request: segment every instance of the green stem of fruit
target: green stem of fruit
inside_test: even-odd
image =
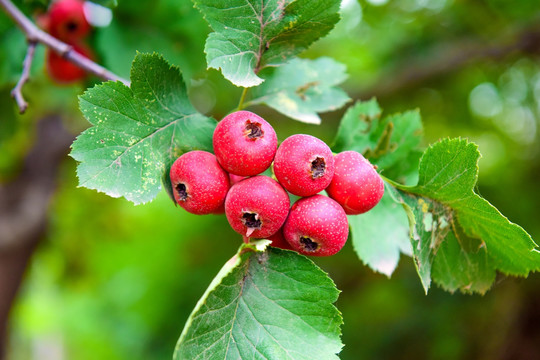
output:
[[[249,88],[244,88],[243,92],[242,92],[241,96],[237,109],[237,111],[239,111],[243,109],[244,102],[248,89]]]

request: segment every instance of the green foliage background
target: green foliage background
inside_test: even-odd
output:
[[[303,57],[331,56],[347,66],[349,77],[343,86],[353,100],[366,100],[375,94],[387,115],[419,107],[428,143],[447,137],[466,137],[478,144],[481,154],[478,191],[511,220],[523,226],[536,240],[540,239],[538,216],[540,165],[540,64],[538,53],[526,47],[496,57],[489,49],[503,49],[538,31],[540,6],[536,0],[484,0],[467,2],[454,0],[390,0],[352,1],[344,1],[342,20],[329,36],[317,42]],[[237,249],[242,239],[230,229],[224,216],[194,216],[173,207],[164,191],[151,203],[136,207],[122,199],[114,199],[77,186],[75,162],[67,157],[61,173],[59,189],[51,207],[47,238],[36,253],[11,320],[10,359],[31,359],[41,345],[61,348],[68,359],[170,359],[184,322],[216,273]],[[404,256],[390,281],[361,264],[349,243],[337,257],[315,260],[333,278],[341,292],[337,305],[344,317],[342,359],[513,359],[540,352],[540,311],[536,305],[540,296],[540,276],[534,273],[527,281],[498,277],[495,287],[484,296],[452,295],[434,287],[426,297],[411,260]],[[111,26],[96,30],[91,40],[105,66],[127,78],[135,51],[157,52],[182,69],[193,104],[202,113],[219,119],[236,106],[241,92],[214,70],[207,71],[203,46],[210,28],[188,0],[119,1]],[[24,52],[23,38],[4,15],[0,16],[0,103],[3,110],[0,121],[0,180],[9,181],[31,143],[33,124],[46,113],[61,113],[72,130],[79,132],[88,126],[78,110],[76,97],[87,86],[55,87],[43,72],[43,60],[35,62],[32,81],[25,90],[31,105],[29,114],[19,117],[7,94],[16,79]],[[275,126],[280,141],[294,133],[309,133],[331,143],[344,110],[323,114],[320,126],[293,121],[266,107],[251,107]],[[29,2],[17,4],[31,8]]]

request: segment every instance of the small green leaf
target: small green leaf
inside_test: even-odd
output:
[[[342,347],[340,336],[341,315],[333,304],[337,299],[339,293],[331,279],[309,259],[296,253],[269,247],[264,251],[258,251],[250,245],[243,245],[238,254],[225,265],[199,302],[188,320],[178,342],[174,356],[174,360],[211,359],[338,359],[337,355]]]
[[[315,60],[295,58],[285,65],[277,68],[268,76],[264,76],[265,82],[260,86],[254,89],[252,94],[253,98],[248,104],[265,104],[294,119],[307,123],[319,124],[321,120],[317,113],[335,110],[341,107],[350,100],[347,94],[337,86],[347,79],[346,67],[330,58],[322,57]]]
[[[408,183],[415,179],[421,152],[419,148],[422,132],[422,125],[419,111],[410,111],[381,118],[382,111],[374,98],[366,102],[358,102],[347,110],[340,124],[332,149],[336,152],[352,150],[362,153],[372,164],[377,165],[384,175],[395,180],[402,180]]]
[[[392,198],[390,193],[391,189],[387,186],[385,193],[379,204],[374,208],[365,214],[348,216],[349,224],[351,228],[351,234],[354,248],[361,260],[374,270],[390,277],[393,272],[399,263],[400,252],[410,256],[412,255],[412,251],[409,236],[409,226],[407,216],[403,211],[401,204],[395,202]]]
[[[540,271],[540,252],[528,233],[519,226],[512,223],[487,201],[474,192],[478,174],[477,162],[480,156],[476,145],[461,139],[446,139],[435,144],[426,150],[420,163],[418,184],[413,187],[394,184],[401,195],[401,201],[412,209],[415,219],[412,237],[413,256],[423,285],[427,293],[432,279],[438,284],[449,291],[460,290],[464,292],[486,292],[494,281],[496,271],[509,275],[526,276],[532,271]]]
[[[304,50],[316,40],[324,36],[332,29],[339,19],[339,0],[194,0],[195,5],[202,13],[214,31],[208,36],[205,48],[209,68],[220,69],[225,77],[237,86],[250,87],[261,84],[264,80],[258,76],[258,72],[268,66],[277,66],[285,63],[288,59]]]
[[[377,128],[376,124],[380,121],[382,111],[377,102],[374,98],[368,101],[361,101],[357,102],[347,110],[340,123],[332,148],[333,151],[338,152],[353,150],[362,153],[369,149],[378,139],[373,140],[371,134],[372,131]]]
[[[197,113],[188,100],[186,88],[179,69],[171,66],[161,57],[156,55],[138,54],[133,62],[130,88],[119,82],[108,82],[97,86],[85,92],[80,98],[80,108],[86,118],[93,126],[82,133],[73,144],[71,156],[80,163],[77,169],[80,186],[101,191],[113,197],[123,196],[136,204],[147,202],[153,199],[161,189],[160,181],[168,165],[184,152],[197,149],[201,150],[212,151],[212,136],[216,123],[211,119]]]

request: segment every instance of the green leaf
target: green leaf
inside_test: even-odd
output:
[[[202,13],[214,31],[208,36],[205,48],[209,68],[220,69],[225,77],[237,86],[249,87],[261,84],[264,80],[256,74],[265,67],[283,65],[288,59],[309,47],[313,42],[327,34],[339,20],[339,0],[194,0],[195,5]]]
[[[368,212],[360,215],[350,215],[348,217],[354,249],[362,261],[371,268],[376,271],[384,274],[390,277],[398,264],[401,252],[411,257],[412,253],[411,244],[409,238],[409,226],[407,217],[402,209],[402,205],[393,200],[391,193],[392,189],[387,185],[384,196],[378,205]]]
[[[197,149],[201,150],[212,151],[212,135],[216,124],[214,120],[197,113],[188,100],[186,88],[179,69],[171,66],[161,57],[156,55],[138,54],[133,62],[130,88],[119,82],[108,82],[97,86],[85,92],[80,98],[80,108],[85,117],[93,126],[82,133],[73,144],[71,156],[80,163],[77,169],[80,185],[103,192],[113,197],[123,196],[136,204],[142,203],[152,200],[161,189],[160,180],[168,165],[184,152]]]
[[[336,152],[351,150],[362,153],[371,163],[378,166],[384,175],[395,180],[402,180],[409,183],[412,179],[416,180],[416,174],[421,153],[419,149],[422,133],[422,124],[419,111],[410,111],[381,118],[382,111],[374,98],[366,102],[358,102],[347,110],[340,124],[332,149]]]
[[[350,100],[347,94],[337,86],[347,79],[345,66],[328,57],[322,57],[315,60],[294,58],[286,65],[276,68],[269,76],[265,76],[265,82],[260,86],[254,89],[252,94],[253,98],[246,106],[253,104],[265,104],[294,119],[307,123],[320,124],[321,120],[317,113],[335,110],[341,107]]]
[[[513,276],[526,276],[532,271],[540,271],[540,252],[528,233],[519,226],[512,223],[487,201],[474,192],[478,174],[477,162],[480,156],[476,145],[462,139],[445,139],[428,148],[421,159],[418,184],[413,187],[394,184],[401,195],[401,201],[413,211],[415,220],[412,237],[413,253],[417,270],[427,293],[432,279],[446,290],[485,293],[493,282],[497,271]]]
[[[337,299],[339,293],[331,279],[309,259],[294,252],[268,247],[263,251],[256,251],[248,245],[243,245],[238,254],[225,265],[199,302],[188,320],[178,342],[174,356],[174,360],[211,359],[338,359],[337,355],[342,347],[340,336],[341,315],[333,304]]]
[[[380,121],[382,111],[375,98],[368,101],[358,101],[347,110],[341,121],[335,138],[332,147],[333,152],[340,152],[349,150],[353,150],[362,153],[373,147],[373,142],[376,145],[378,139],[373,140],[371,132],[377,128],[376,124]]]

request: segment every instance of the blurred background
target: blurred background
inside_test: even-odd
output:
[[[44,72],[43,47],[39,47],[30,82],[24,89],[31,108],[21,117],[8,93],[17,81],[25,51],[25,39],[6,16],[0,13],[0,217],[5,220],[0,231],[0,335],[8,324],[3,349],[7,360],[60,359],[170,359],[178,337],[191,310],[223,263],[234,254],[242,239],[230,229],[224,216],[193,216],[175,207],[164,192],[149,204],[138,206],[77,186],[75,161],[66,155],[73,137],[88,126],[77,109],[77,96],[99,80],[68,86],[56,86]],[[465,137],[477,143],[482,154],[478,191],[512,221],[521,225],[540,242],[539,202],[540,156],[540,4],[537,0],[343,0],[341,21],[330,35],[316,43],[303,57],[330,56],[348,66],[349,79],[343,86],[354,100],[377,97],[386,114],[420,108],[427,144],[445,137]],[[342,359],[540,359],[540,274],[532,274],[527,280],[500,276],[492,290],[484,296],[452,295],[434,287],[426,297],[410,258],[403,257],[391,279],[371,271],[359,261],[349,243],[339,255],[314,261],[328,272],[342,291],[337,304],[344,316]],[[136,51],[161,53],[184,72],[193,103],[202,112],[219,120],[236,106],[241,92],[214,70],[207,71],[203,48],[209,28],[189,0],[118,0],[110,26],[94,30],[90,42],[103,65],[126,78]],[[276,128],[280,141],[294,133],[309,133],[331,143],[344,109],[323,115],[322,126],[307,125],[287,119],[268,108],[249,108],[263,116]],[[16,1],[26,12],[45,9],[47,1]]]

